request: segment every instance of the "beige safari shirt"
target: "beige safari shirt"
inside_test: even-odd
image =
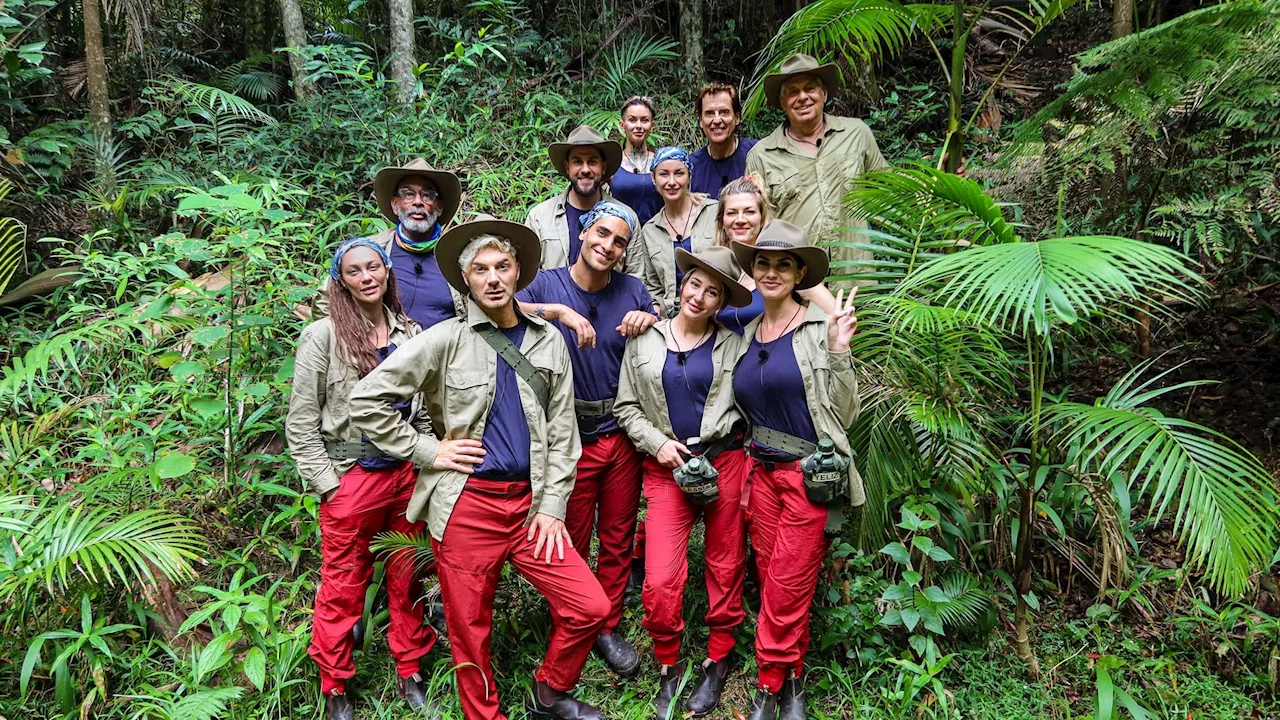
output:
[[[566,216],[569,188],[564,191],[541,202],[531,209],[524,224],[538,234],[542,249],[541,269],[552,269],[569,265],[569,257],[570,239]],[[607,188],[601,188],[601,199],[623,204],[611,196]],[[634,275],[631,264],[629,260],[624,271]],[[628,250],[628,261],[632,253]]]
[[[827,326],[829,315],[814,303],[809,303],[801,324],[793,335],[792,344],[804,383],[806,401],[814,427],[819,437],[831,438],[839,452],[850,458],[848,485],[848,495],[851,506],[856,507],[865,503],[865,494],[862,480],[852,456],[846,429],[857,419],[860,404],[856,372],[853,365],[851,353],[832,353],[827,350]],[[736,346],[730,367],[735,368],[750,345],[749,341],[744,341]],[[753,338],[763,315],[744,328],[744,338]]]
[[[862,173],[886,169],[888,164],[881,154],[869,127],[861,120],[825,114],[825,132],[816,156],[808,156],[785,133],[785,124],[777,128],[753,147],[747,156],[746,173],[759,172],[767,187],[768,199],[778,217],[806,229],[811,243],[847,242],[865,242],[857,230],[865,229],[865,222],[853,218],[845,208],[844,199],[854,179]],[[830,247],[829,254],[835,261],[857,261],[870,259],[870,252],[844,247]],[[849,266],[831,268],[831,274],[849,273]]]
[[[335,333],[330,318],[324,318],[305,327],[298,341],[292,390],[285,426],[287,444],[308,492],[319,497],[339,486],[341,477],[357,463],[354,459],[329,459],[324,442],[360,442],[362,433],[350,423],[348,400],[359,379],[357,369],[343,361],[337,353]],[[406,324],[388,310],[386,314],[390,341],[400,348],[421,331],[411,320]],[[414,395],[410,417],[416,421],[421,407],[421,396]]]
[[[317,320],[328,316],[331,277],[326,273],[318,290],[312,301],[311,307],[313,320]],[[394,227],[376,234],[368,238],[381,246],[389,255],[395,238],[395,228]],[[453,299],[456,316],[462,316],[466,310],[464,298],[450,285],[450,292]],[[436,262],[433,257],[432,262]]]
[[[671,320],[661,320],[644,333],[628,342],[623,356],[614,413],[620,425],[639,450],[652,456],[669,440],[676,439],[684,444],[689,438],[674,438],[662,377],[667,354]],[[709,342],[715,342],[712,352],[713,378],[707,396],[698,440],[703,443],[712,442],[728,435],[736,424],[743,422],[743,416],[734,404],[732,376],[733,366],[740,355],[737,346],[743,344],[743,339],[728,329],[719,328]]]
[[[491,321],[479,306],[468,299],[466,315],[440,323],[423,332],[393,354],[358,385],[351,396],[351,421],[381,449],[393,456],[410,460],[418,467],[417,483],[407,509],[408,519],[414,523],[425,516],[432,536],[442,540],[450,515],[470,475],[432,468],[441,439],[482,439],[497,384],[497,354],[474,328]],[[539,512],[563,520],[574,484],[581,448],[574,408],[572,372],[568,350],[559,331],[536,317],[526,317],[528,325],[520,350],[550,383],[550,401],[545,413],[529,385],[517,376],[520,399],[531,434],[530,475],[533,496],[530,517]],[[423,392],[423,422],[416,428],[404,423],[391,404],[416,392]]]
[[[675,247],[670,232],[671,226],[661,211],[644,225],[640,233],[641,245],[637,247],[628,249],[628,258],[634,258],[640,262],[638,277],[642,280],[664,315],[678,303],[679,295],[676,285]],[[694,194],[693,220],[689,227],[690,245],[694,254],[700,252],[714,245],[715,230],[718,212],[718,202],[703,194]],[[675,228],[680,231],[686,228]]]

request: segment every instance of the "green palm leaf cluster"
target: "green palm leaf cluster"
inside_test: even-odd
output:
[[[23,266],[25,259],[26,225],[13,217],[0,217],[0,295],[4,294],[5,290],[17,273]],[[12,183],[6,179],[0,179],[0,203],[4,202],[12,189]]]
[[[867,63],[875,59],[897,55],[919,32],[930,33],[946,26],[950,19],[950,7],[943,5],[919,4],[902,4],[894,0],[822,0],[806,6],[790,17],[761,51],[752,82],[753,89],[743,108],[748,116],[754,115],[764,104],[762,80],[766,74],[777,71],[783,60],[795,53],[803,53],[822,58],[838,52],[851,63]]]

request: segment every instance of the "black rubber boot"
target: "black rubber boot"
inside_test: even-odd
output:
[[[705,717],[714,711],[718,706],[730,672],[730,663],[728,657],[718,661],[704,664],[700,677],[689,699],[686,707],[696,717]]]
[[[354,712],[352,704],[349,698],[343,693],[340,693],[327,696],[325,703],[326,720],[354,720]]]
[[[397,678],[396,685],[398,696],[420,715],[430,718],[440,719],[443,715],[440,706],[428,698],[421,675],[416,673],[408,678]]]
[[[680,718],[681,714],[676,708],[681,682],[684,677],[687,663],[683,660],[672,666],[665,666],[659,674],[659,688],[653,702],[656,720],[672,720]]]
[[[637,595],[641,593],[645,576],[644,558],[632,558],[632,565],[625,592],[628,595]]]
[[[766,689],[757,689],[756,695],[754,696],[751,708],[747,716],[747,720],[776,720],[778,713],[778,696]]]
[[[604,715],[600,710],[565,693],[554,689],[545,683],[536,681],[527,706],[531,714],[537,717],[548,717],[560,720],[604,720]]]
[[[806,716],[805,703],[805,696],[802,677],[797,676],[785,679],[779,698],[778,720],[805,720]]]
[[[620,676],[628,678],[633,677],[640,668],[640,657],[633,647],[627,640],[617,633],[601,633],[598,637],[595,644],[595,650],[604,660],[611,670]]]

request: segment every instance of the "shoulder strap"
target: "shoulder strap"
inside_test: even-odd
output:
[[[545,413],[549,407],[550,386],[547,380],[517,347],[507,337],[491,324],[483,324],[476,327],[477,332],[501,356],[520,378],[529,384]]]

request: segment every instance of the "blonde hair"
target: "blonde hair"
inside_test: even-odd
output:
[[[713,244],[717,246],[728,247],[730,243],[724,230],[723,221],[726,198],[733,195],[746,194],[755,195],[761,215],[761,228],[771,220],[772,214],[763,189],[752,181],[744,177],[735,180],[724,186],[718,195],[719,200],[714,235]]]

